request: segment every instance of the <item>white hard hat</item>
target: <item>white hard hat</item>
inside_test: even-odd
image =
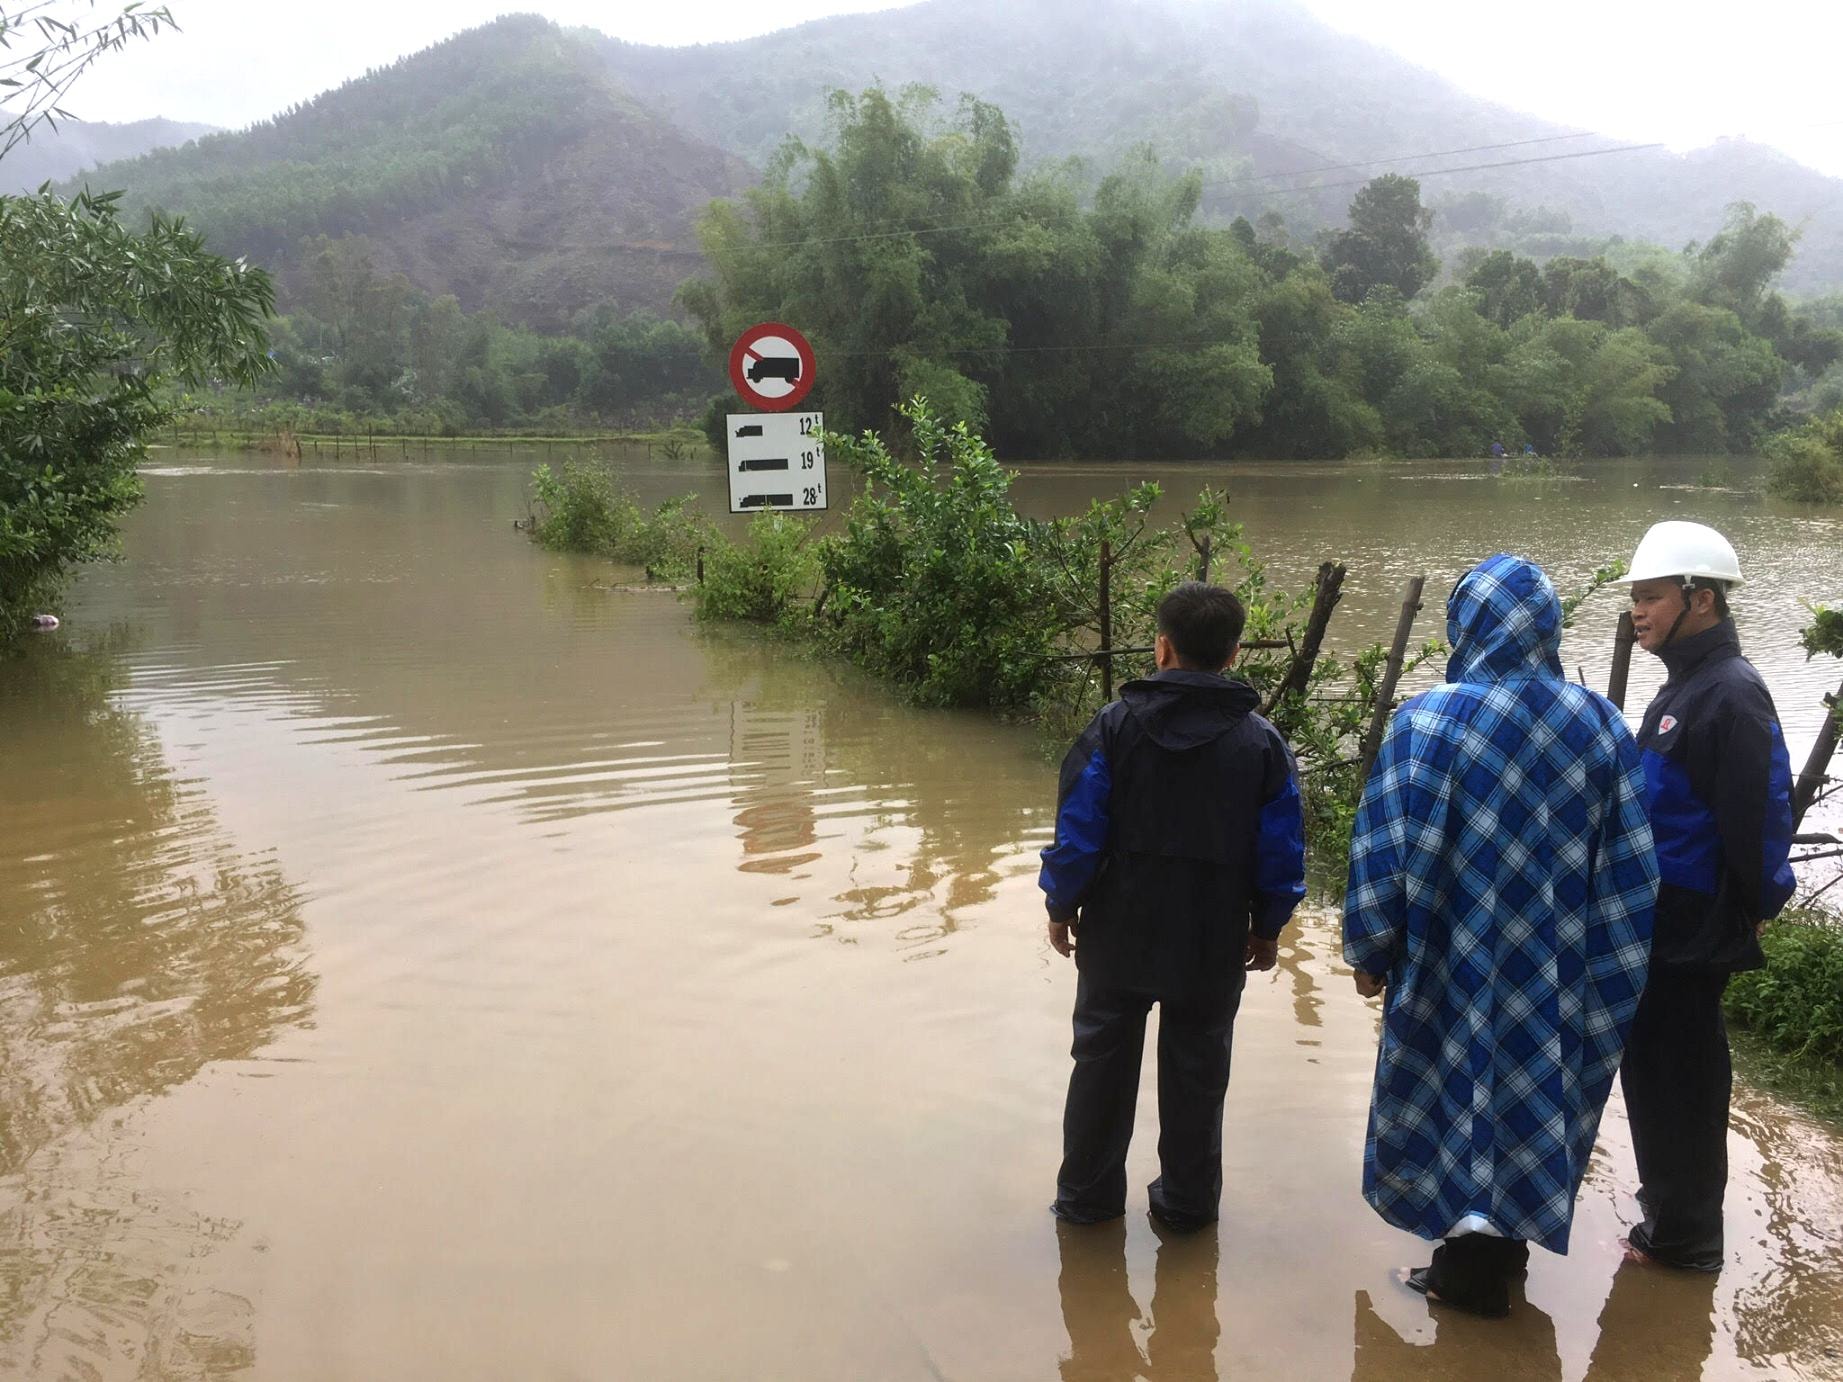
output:
[[[1735,550],[1724,536],[1712,528],[1699,523],[1672,520],[1657,523],[1650,528],[1639,543],[1625,575],[1618,580],[1622,585],[1654,579],[1701,578],[1723,582],[1732,587],[1739,587],[1743,582]]]

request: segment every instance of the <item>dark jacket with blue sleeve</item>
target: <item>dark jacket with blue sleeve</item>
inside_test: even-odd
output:
[[[1305,894],[1302,809],[1292,755],[1276,729],[1255,711],[1259,698],[1248,684],[1209,673],[1175,669],[1124,685],[1121,698],[1103,708],[1073,745],[1062,765],[1055,844],[1043,851],[1040,879],[1052,921],[1079,919],[1077,961],[1085,976],[1102,983],[1167,998],[1206,995],[1238,982],[1248,932],[1276,937]]]
[[[1754,925],[1777,915],[1793,894],[1796,885],[1788,861],[1792,832],[1790,761],[1772,699],[1759,673],[1743,658],[1734,624],[1728,619],[1712,628],[1669,644],[1661,652],[1669,677],[1648,709],[1638,736],[1661,878],[1653,942],[1653,964],[1693,972],[1734,972],[1764,964]]]

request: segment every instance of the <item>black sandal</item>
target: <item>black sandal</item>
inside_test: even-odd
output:
[[[1400,1279],[1411,1290],[1425,1297],[1431,1302],[1450,1306],[1455,1309],[1483,1318],[1496,1319],[1508,1316],[1510,1309],[1507,1291],[1501,1293],[1503,1299],[1475,1302],[1451,1299],[1440,1294],[1430,1280],[1431,1266],[1408,1270]]]

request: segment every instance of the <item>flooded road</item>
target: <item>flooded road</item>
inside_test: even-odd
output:
[[[1717,1280],[1621,1269],[1614,1241],[1634,1217],[1629,1140],[1614,1098],[1567,1260],[1536,1252],[1524,1305],[1507,1324],[1433,1315],[1389,1275],[1426,1252],[1373,1217],[1356,1190],[1377,1012],[1351,992],[1330,912],[1309,915],[1242,1004],[1225,1142],[1227,1186],[1219,1231],[1164,1243],[1142,1213],[1154,1141],[1141,1135],[1125,1224],[1070,1234],[1050,1218],[1074,972],[1043,944],[1035,853],[1049,838],[1054,772],[1030,730],[905,707],[857,678],[734,631],[701,631],[673,597],[598,591],[605,565],[538,552],[511,531],[529,462],[279,468],[242,459],[155,466],[120,564],[85,574],[63,630],[0,668],[0,1376],[39,1378],[1469,1378],[1843,1377],[1843,1139],[1761,1094],[1738,1093],[1728,1217],[1733,1265]],[[1432,593],[1498,545],[1544,559],[1564,588],[1630,546],[1652,516],[1705,517],[1729,530],[1754,581],[1737,602],[1744,637],[1774,686],[1798,760],[1838,670],[1793,648],[1800,599],[1837,598],[1843,524],[1660,485],[1672,473],[1639,464],[1505,505],[1489,480],[1447,467],[1040,468],[1020,482],[1031,507],[1061,511],[1127,479],[1160,478],[1175,495],[1226,477],[1250,535],[1288,581],[1337,554],[1353,566],[1339,638],[1386,638],[1406,575],[1427,569]],[[1605,596],[1584,611],[1567,656],[1602,683],[1616,605]],[[633,467],[648,497],[718,487],[720,475]],[[1634,706],[1657,681],[1641,657]]]

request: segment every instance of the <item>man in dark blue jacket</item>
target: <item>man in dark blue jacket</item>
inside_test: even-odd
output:
[[[1152,1002],[1160,1003],[1158,1062],[1161,1175],[1150,1186],[1151,1211],[1162,1223],[1184,1230],[1215,1221],[1222,1189],[1222,1127],[1232,1031],[1247,970],[1274,966],[1279,933],[1304,895],[1303,818],[1292,755],[1273,725],[1254,712],[1260,700],[1250,686],[1222,675],[1237,651],[1246,613],[1231,591],[1191,581],[1177,588],[1158,606],[1157,675],[1128,683],[1079,737],[1062,764],[1055,844],[1044,851],[1040,883],[1047,897],[1051,946],[1078,961],[1072,1074],[1064,1115],[1064,1153],[1054,1211],[1064,1220],[1085,1224],[1118,1218],[1126,1207],[1126,1157],[1133,1126],[1146,1018]]]
[[[1621,1075],[1639,1174],[1642,1222],[1629,1233],[1628,1248],[1633,1259],[1713,1272],[1722,1266],[1731,1059],[1722,1014],[1722,995],[1731,974],[1763,965],[1758,932],[1789,901],[1795,886],[1788,859],[1792,833],[1790,763],[1773,702],[1760,674],[1743,658],[1725,595],[1742,581],[1734,549],[1718,532],[1699,524],[1675,521],[1656,524],[1641,541],[1627,575],[1638,644],[1664,661],[1669,676],[1647,711],[1638,737],[1661,879],[1648,981],[1630,1033]]]

